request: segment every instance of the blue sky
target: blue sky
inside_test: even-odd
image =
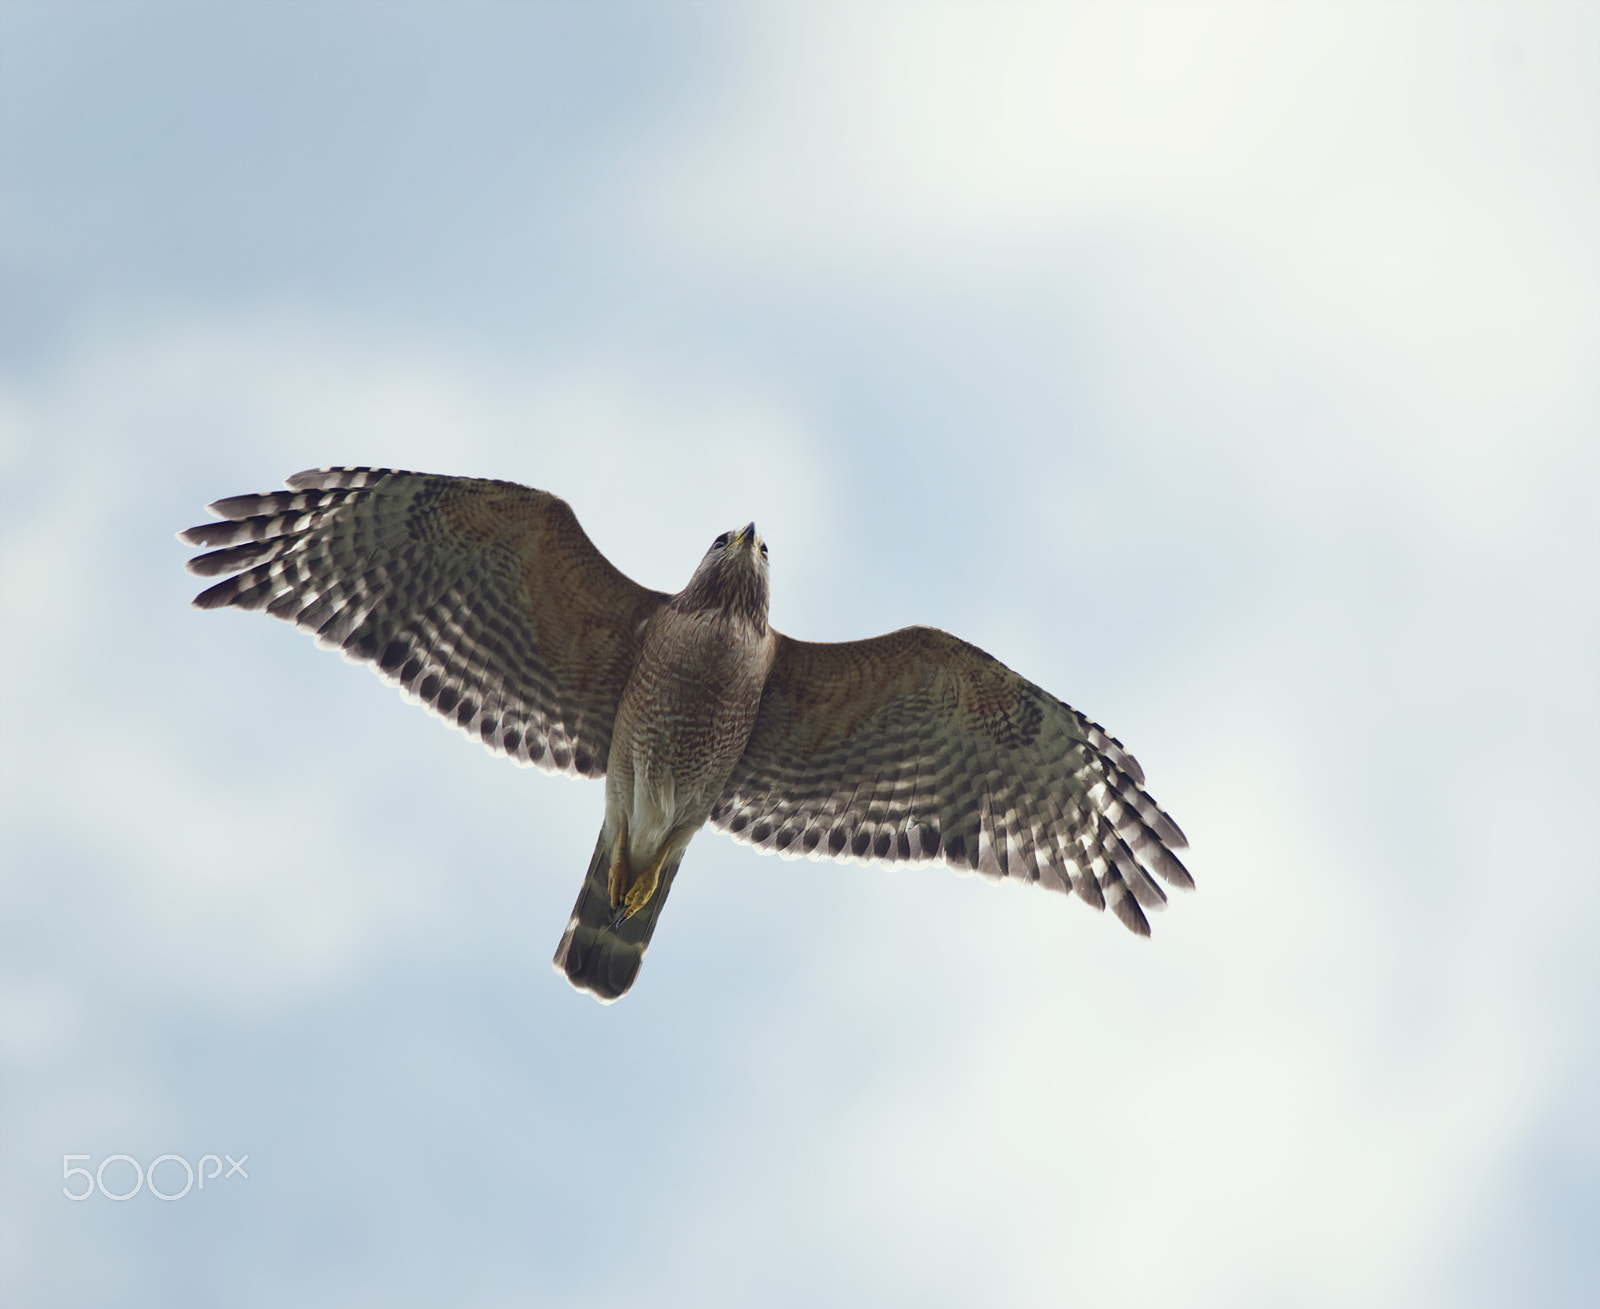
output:
[[[7,2],[0,10],[0,388],[4,1102],[0,1288],[14,1305],[611,1304],[1580,1305],[1600,1291],[1600,888],[1592,835],[1599,787],[1600,13],[1594,6],[47,5]],[[194,609],[176,533],[209,502],[323,463],[372,463],[519,480],[567,497],[601,550],[641,583],[677,590],[715,534],[754,518],[772,547],[775,625],[798,637],[841,640],[926,621],[972,639],[1124,740],[1190,838],[1196,881],[1140,942],[1077,902],[939,873],[776,861],[707,833],[694,843],[635,992],[603,1009],[548,968],[601,818],[602,788],[510,768],[280,623]],[[62,1198],[62,1157],[230,1153],[250,1171],[173,1202]]]

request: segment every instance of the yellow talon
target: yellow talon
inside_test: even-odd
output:
[[[631,869],[627,858],[625,842],[619,840],[616,844],[608,876],[608,894],[611,908],[614,912],[620,909],[628,892],[628,885],[631,878]]]
[[[625,898],[625,917],[630,917],[644,907],[652,898],[657,888],[659,879],[660,861],[656,861],[641,875],[637,878],[627,892]]]

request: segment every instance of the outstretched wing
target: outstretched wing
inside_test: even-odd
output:
[[[781,636],[750,742],[713,810],[711,822],[737,839],[785,855],[887,862],[938,860],[958,870],[1024,879],[1078,894],[1099,909],[1109,904],[1127,927],[1146,936],[1150,930],[1142,908],[1160,908],[1166,897],[1150,874],[1186,889],[1194,883],[1172,850],[1188,844],[1179,828],[1144,791],[1138,763],[1097,725],[979,649],[935,628],[912,627],[870,640],[832,644],[798,642]]]
[[[289,477],[290,491],[231,497],[208,506],[222,520],[180,533],[189,544],[216,548],[189,561],[189,570],[203,576],[235,573],[195,597],[197,607],[261,609],[315,634],[320,644],[341,650],[496,752],[548,770],[598,777],[605,772],[617,706],[651,615],[667,597],[633,583],[598,553],[564,500],[515,483],[363,468],[324,468]]]

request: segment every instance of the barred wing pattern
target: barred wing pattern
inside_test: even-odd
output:
[[[396,470],[334,467],[299,473],[287,480],[290,491],[230,497],[208,507],[223,520],[186,530],[180,539],[213,550],[189,560],[189,570],[203,576],[236,574],[196,596],[197,607],[259,609],[297,625],[352,661],[370,663],[382,678],[491,749],[545,770],[598,778],[605,772],[617,707],[649,618],[667,597],[631,582],[596,550],[564,500],[509,482],[425,475]]]
[[[1178,827],[1145,792],[1139,764],[1095,724],[973,645],[933,628],[912,627],[870,640],[830,644],[800,642],[782,636],[749,744],[712,813],[711,823],[738,840],[781,855],[874,862],[939,861],[958,871],[1035,881],[1060,892],[1074,891],[1098,909],[1109,905],[1130,931],[1149,935],[1144,909],[1160,909],[1167,898],[1150,874],[1185,890],[1194,884],[1173,850],[1188,844]]]

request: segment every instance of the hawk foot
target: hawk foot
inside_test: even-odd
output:
[[[622,897],[620,906],[614,898],[613,905],[618,911],[612,925],[614,930],[649,903],[658,888],[662,860],[656,860],[640,875],[633,882]]]
[[[657,889],[661,864],[658,860],[636,879],[626,893],[625,902],[625,917],[630,917],[648,904]]]
[[[609,869],[608,880],[608,894],[610,906],[614,911],[622,909],[629,884],[632,879],[632,872],[627,859],[625,843],[619,841]]]
[[[608,874],[608,893],[610,905],[615,914],[612,924],[613,930],[649,903],[658,888],[662,859],[657,859],[642,873],[635,877],[629,862],[624,841],[619,841]]]

